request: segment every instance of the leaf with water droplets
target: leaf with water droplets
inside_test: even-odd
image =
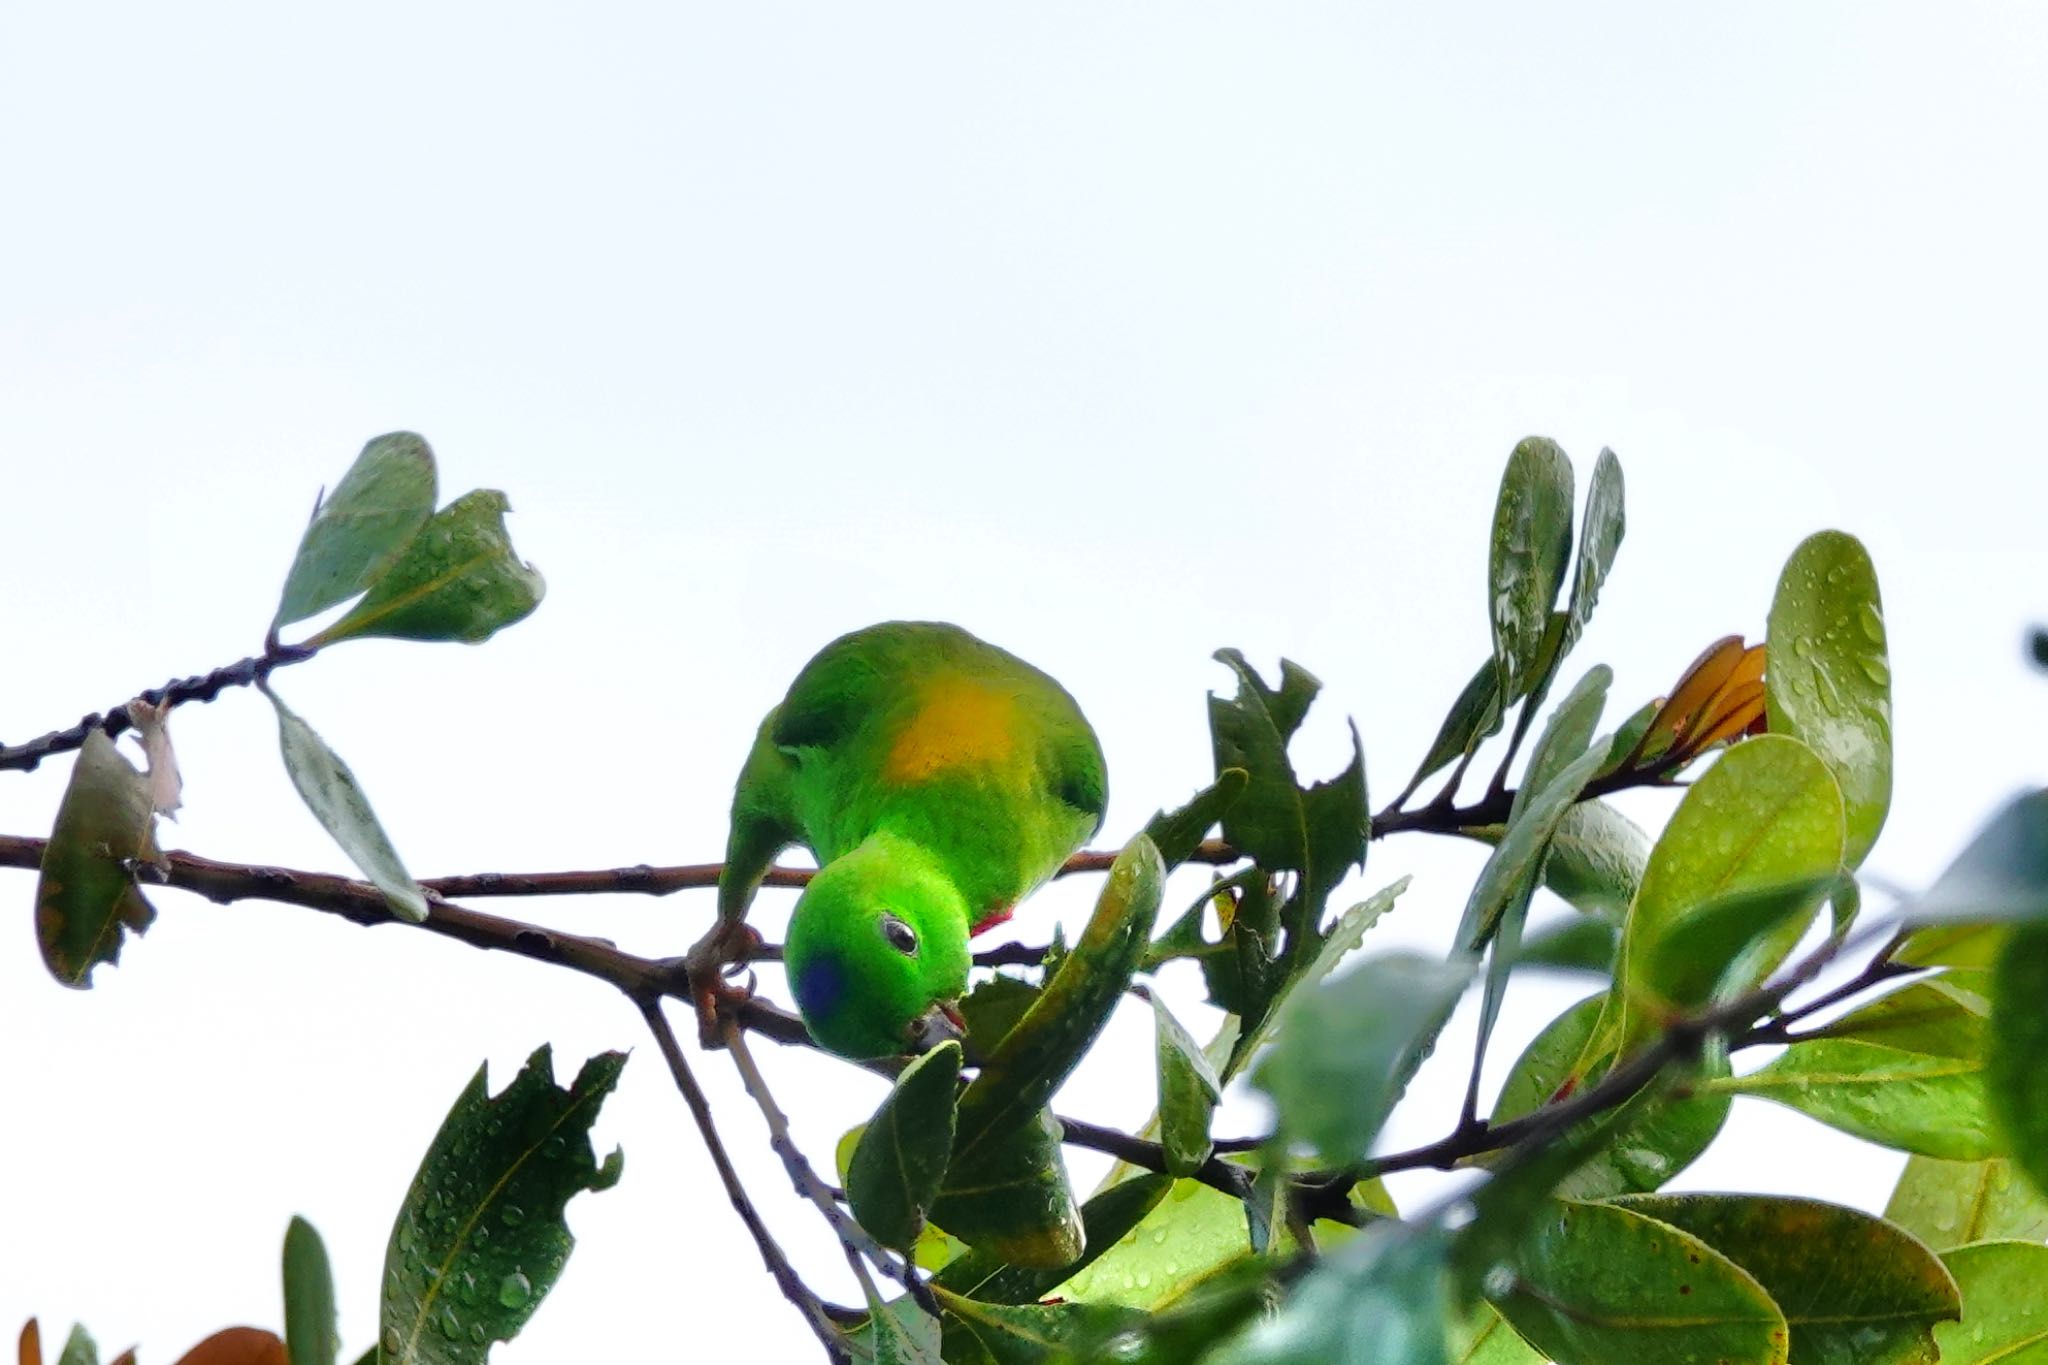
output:
[[[316,648],[348,639],[376,636],[414,640],[478,643],[532,613],[543,598],[546,584],[538,571],[517,558],[503,522],[510,505],[503,492],[478,488],[440,510],[407,545],[404,552],[343,618],[306,641]]]
[[[1601,449],[1590,482],[1571,594],[1565,649],[1577,640],[1590,618],[1625,532],[1624,484],[1620,462],[1610,449]]]
[[[1444,1365],[1451,1304],[1447,1266],[1448,1238],[1437,1228],[1412,1226],[1391,1220],[1370,1227],[1354,1240],[1320,1261],[1300,1282],[1276,1314],[1259,1321],[1203,1358],[1205,1365],[1324,1365],[1328,1362],[1370,1361],[1375,1365]]]
[[[1939,1251],[1983,1240],[2012,1239],[2036,1242],[2048,1241],[2048,1198],[2033,1189],[2007,1158],[1965,1162],[1915,1155],[1908,1160],[1883,1215]]]
[[[2042,1286],[2048,1283],[2048,1247],[2033,1243],[2000,1240],[1982,1242],[1946,1251],[1941,1258],[1961,1290],[1962,1321],[1933,1329],[1944,1365],[2048,1365],[2048,1302],[2044,1302]]]
[[[1881,598],[1873,565],[1859,540],[1836,530],[1812,535],[1796,549],[1783,570],[1769,616],[1765,692],[1769,731],[1804,740],[1827,764],[1842,791],[1846,816],[1845,865],[1854,869],[1869,851],[1885,822],[1891,797],[1892,759],[1890,680]]]
[[[1169,1173],[1178,1176],[1192,1175],[1207,1160],[1211,1151],[1210,1120],[1221,1095],[1220,1080],[1197,1044],[1156,993],[1149,992],[1154,1013],[1161,1141]]]
[[[1818,1037],[1797,1042],[1760,1070],[1733,1079],[1709,1083],[1699,1088],[1757,1096],[1786,1105],[1852,1135],[1896,1149],[1956,1160],[1974,1160],[2004,1154],[1988,1106],[1982,1057],[1942,1056],[1855,1039]]]
[[[620,1178],[623,1157],[616,1149],[600,1165],[588,1140],[589,1129],[625,1062],[624,1053],[608,1052],[590,1059],[567,1091],[552,1083],[550,1049],[544,1045],[533,1054],[509,1086],[495,1098],[488,1094],[486,1069],[480,1067],[449,1113],[422,1161],[387,1244],[381,1323],[381,1365],[483,1365],[491,1342],[509,1340],[523,1327],[561,1272],[575,1242],[562,1217],[567,1200],[583,1190],[606,1190]]]
[[[1520,442],[1510,456],[1497,496],[1490,550],[1489,580],[1495,663],[1509,703],[1528,694],[1541,681],[1537,675],[1553,607],[1563,586],[1571,560],[1574,492],[1572,466],[1562,450],[1547,438],[1531,437]]]

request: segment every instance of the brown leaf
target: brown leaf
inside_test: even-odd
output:
[[[1688,667],[1651,723],[1649,735],[1665,734],[1675,741],[1682,740],[1702,711],[1735,673],[1744,656],[1741,636],[1729,635],[1714,642]]]
[[[19,1365],[42,1365],[43,1359],[41,1347],[38,1320],[32,1316],[24,1325],[19,1338]]]
[[[135,1348],[130,1348],[112,1360],[108,1365],[136,1365]]]
[[[231,1327],[206,1338],[183,1356],[176,1365],[290,1365],[284,1341],[271,1332],[250,1327]]]

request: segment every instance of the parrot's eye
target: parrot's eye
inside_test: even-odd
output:
[[[918,951],[918,940],[914,930],[898,918],[885,914],[881,920],[881,931],[892,947],[904,955],[914,957]]]

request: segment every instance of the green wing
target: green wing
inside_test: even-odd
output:
[[[1075,707],[1070,723],[1057,727],[1052,747],[1052,790],[1059,800],[1087,817],[1090,822],[1085,838],[1091,838],[1102,829],[1107,807],[1107,778],[1103,755],[1092,729]]]
[[[731,923],[743,919],[757,889],[779,853],[802,837],[802,831],[795,817],[793,788],[794,760],[777,746],[776,733],[781,707],[765,717],[736,786],[726,857],[719,884],[719,911],[722,919]]]

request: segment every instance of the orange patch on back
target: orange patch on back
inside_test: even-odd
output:
[[[923,690],[918,709],[892,743],[884,764],[883,777],[890,782],[915,783],[951,769],[996,765],[1009,760],[1015,751],[1016,699],[1002,688],[974,679],[950,674],[933,680]]]

